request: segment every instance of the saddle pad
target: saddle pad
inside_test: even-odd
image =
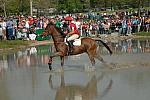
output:
[[[74,40],[73,45],[78,46],[82,45],[81,44],[81,39],[75,39],[75,42]]]
[[[81,38],[77,39],[75,39],[73,43],[74,46],[81,46]],[[65,39],[65,43],[68,45],[66,41],[66,37]]]

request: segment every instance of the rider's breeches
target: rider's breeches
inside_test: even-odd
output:
[[[79,36],[78,34],[74,34],[67,39],[69,41],[77,39]]]

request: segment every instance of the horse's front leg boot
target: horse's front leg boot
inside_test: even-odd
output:
[[[48,64],[52,64],[52,57],[50,57],[49,60]]]
[[[53,64],[49,63],[48,63],[50,71],[51,69],[52,71],[52,66],[51,65]]]

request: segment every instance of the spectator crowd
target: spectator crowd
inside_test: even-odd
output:
[[[148,12],[143,15],[139,16],[138,17],[136,13],[122,12],[114,12],[113,14],[103,13],[93,13],[95,12],[72,14],[70,15],[74,20],[74,22],[79,30],[81,34],[81,36],[99,36],[102,34],[106,34],[108,35],[112,33],[117,33],[120,35],[126,36],[131,35],[135,33],[142,32],[150,32],[150,11],[146,11]],[[45,28],[47,24],[51,21],[55,23],[56,25],[56,27],[63,28],[65,22],[64,18],[69,15],[64,15],[46,16],[39,16],[41,17],[33,16],[26,16],[20,15],[22,16],[11,16],[6,19],[7,18],[0,17],[0,40],[5,39],[9,40],[20,39],[35,40],[37,35],[36,30],[43,29]]]

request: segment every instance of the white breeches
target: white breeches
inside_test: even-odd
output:
[[[78,34],[74,34],[70,36],[67,40],[69,41],[77,39],[79,36]]]

